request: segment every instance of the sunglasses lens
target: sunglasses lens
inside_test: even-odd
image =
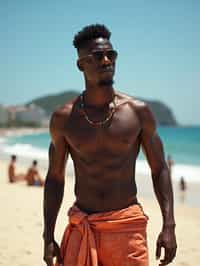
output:
[[[93,51],[93,56],[96,61],[102,61],[104,54],[102,51],[95,51],[94,53]]]
[[[111,62],[112,60],[112,62],[116,60],[117,56],[117,52],[114,50],[109,50],[105,52],[101,51],[97,51],[93,52],[93,56],[95,60],[99,62],[103,60],[102,59],[104,58],[105,55]]]
[[[109,60],[114,61],[115,61],[117,57],[117,52],[115,50],[111,50],[106,52],[106,56],[107,56]]]

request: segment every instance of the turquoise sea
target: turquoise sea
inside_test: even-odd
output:
[[[166,156],[170,154],[175,163],[174,170],[174,176],[180,177],[180,175],[185,175],[190,177],[187,178],[200,182],[200,127],[159,127],[158,132],[163,142]],[[50,137],[48,133],[41,133],[39,134],[32,134],[6,138],[0,140],[0,148],[3,153],[8,154],[16,154],[19,156],[27,158],[35,158],[47,161],[48,155],[48,148],[50,141]],[[141,153],[138,160],[138,168],[141,173],[144,169],[143,165],[145,158]]]

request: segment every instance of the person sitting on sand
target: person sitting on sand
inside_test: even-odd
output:
[[[19,181],[20,181],[24,180],[25,176],[24,174],[20,174],[16,175],[15,171],[16,169],[16,165],[17,157],[16,155],[12,155],[11,158],[10,165],[9,163],[8,170],[8,174],[9,182],[12,183]]]
[[[31,167],[29,168],[27,173],[26,176],[27,185],[32,186],[43,186],[44,184],[44,182],[41,177],[38,171],[37,166],[37,162],[38,161],[34,160]]]

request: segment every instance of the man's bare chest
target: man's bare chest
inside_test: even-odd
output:
[[[135,114],[127,112],[117,112],[108,123],[102,126],[96,126],[92,125],[82,116],[78,117],[78,119],[72,119],[67,126],[66,133],[66,137],[70,147],[73,152],[83,154],[81,155],[97,156],[99,153],[102,157],[102,154],[109,155],[122,155],[134,149],[134,146],[137,146],[139,134],[141,129],[140,124]]]

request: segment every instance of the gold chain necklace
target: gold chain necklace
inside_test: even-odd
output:
[[[92,121],[88,116],[85,110],[85,106],[83,96],[83,92],[80,96],[81,103],[80,104],[82,110],[84,115],[84,117],[87,121],[87,122],[93,126],[102,126],[106,124],[107,122],[111,120],[116,110],[116,104],[114,98],[115,100],[115,95],[112,101],[114,106],[114,108],[112,108],[112,110],[106,118],[102,121]]]

